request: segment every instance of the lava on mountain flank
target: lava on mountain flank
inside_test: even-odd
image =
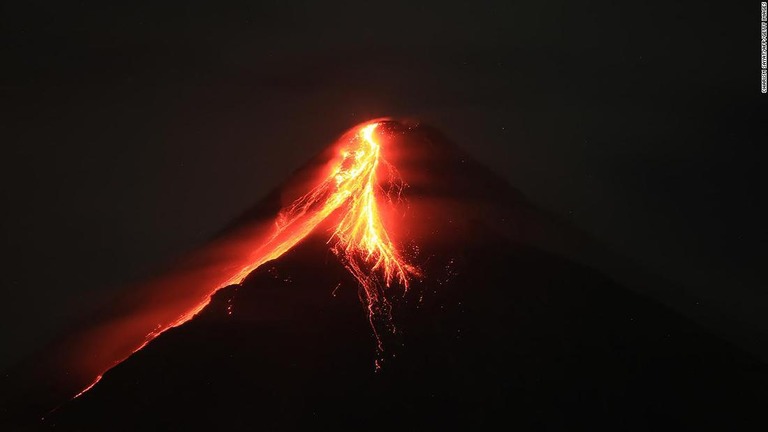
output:
[[[382,292],[395,282],[407,290],[410,278],[419,275],[419,270],[405,259],[385,227],[380,210],[382,199],[392,206],[398,204],[400,192],[405,185],[398,176],[397,170],[382,157],[382,140],[387,136],[386,119],[364,123],[348,131],[331,147],[338,155],[329,162],[327,173],[311,190],[284,208],[275,216],[273,232],[261,241],[251,242],[253,249],[234,248],[230,251],[241,255],[230,261],[220,264],[217,273],[223,280],[219,283],[211,279],[208,290],[201,290],[199,302],[187,306],[174,317],[166,313],[156,321],[141,342],[120,359],[117,352],[109,367],[119,364],[124,358],[138,351],[166,330],[183,324],[191,319],[208,305],[212,296],[218,289],[241,282],[252,272],[265,263],[278,258],[325,222],[332,227],[328,242],[332,251],[337,255],[359,283],[361,298],[368,312],[372,330],[377,336],[377,350],[384,350],[378,335],[376,320],[380,318],[385,324],[389,324],[389,303]],[[93,387],[103,376],[103,370],[89,385],[74,396],[79,397]],[[93,340],[100,346],[110,342],[103,340]],[[386,182],[380,182],[381,173],[385,175]]]
[[[661,424],[673,429],[742,429],[763,411],[768,373],[761,363],[668,307],[617,282],[614,273],[651,287],[666,285],[623,261],[588,235],[530,202],[524,195],[433,128],[421,123],[377,118],[349,130],[211,240],[148,280],[128,287],[107,306],[2,381],[0,411],[14,424],[57,430],[140,430],[171,429],[254,430],[487,429],[502,423],[521,430],[650,430]]]

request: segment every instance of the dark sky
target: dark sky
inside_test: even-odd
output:
[[[558,213],[651,272],[678,284],[710,313],[768,335],[766,283],[762,273],[766,242],[762,163],[757,146],[765,143],[766,98],[759,90],[759,3],[710,5],[699,2],[496,2],[481,6],[447,2],[306,3],[277,1],[219,2],[81,2],[3,2],[0,17],[3,66],[0,70],[3,216],[3,300],[0,305],[0,368],[26,355],[127,284],[209,238],[347,128],[376,116],[408,117],[431,123],[541,206]]]

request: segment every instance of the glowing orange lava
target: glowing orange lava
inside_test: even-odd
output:
[[[255,255],[260,257],[231,277],[227,284],[240,283],[251,272],[265,262],[280,256],[304,238],[319,224],[338,209],[343,208],[342,217],[331,238],[337,240],[334,250],[348,260],[348,265],[360,256],[364,257],[364,261],[371,264],[370,272],[381,270],[387,287],[396,278],[407,288],[409,273],[415,273],[415,269],[402,259],[383,226],[379,213],[376,193],[379,188],[376,171],[382,161],[380,157],[381,147],[373,133],[380,123],[372,123],[360,128],[351,141],[340,150],[340,158],[328,177],[312,190],[281,211],[276,220],[276,229],[271,239],[256,251]],[[356,266],[349,268],[367,291],[372,291],[369,272]]]
[[[277,216],[273,233],[243,261],[248,264],[236,269],[195,305],[170,322],[158,324],[131,353],[135,353],[163,332],[186,322],[208,305],[211,295],[219,289],[229,285],[241,283],[247,275],[266,262],[278,258],[302,240],[331,215],[338,221],[329,240],[333,250],[341,259],[360,284],[369,313],[371,324],[376,333],[373,316],[382,311],[387,312],[388,303],[381,293],[395,280],[407,290],[410,276],[418,274],[418,270],[405,261],[391,240],[382,222],[377,199],[383,196],[376,171],[382,166],[390,168],[390,173],[395,171],[381,157],[381,146],[375,133],[381,123],[370,123],[359,127],[347,142],[342,143],[338,156],[332,163],[330,171],[317,186],[282,210]],[[102,378],[100,374],[94,382],[74,397],[80,396],[91,388]]]

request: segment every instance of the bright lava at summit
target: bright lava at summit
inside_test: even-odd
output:
[[[409,278],[419,274],[418,269],[407,263],[391,240],[383,224],[377,200],[384,195],[377,176],[380,167],[387,168],[393,179],[397,180],[395,169],[381,158],[381,145],[376,133],[381,123],[374,122],[358,126],[347,142],[343,143],[328,175],[310,191],[279,212],[275,222],[275,229],[265,242],[250,253],[248,265],[237,270],[221,285],[215,288],[198,304],[167,325],[159,324],[156,329],[147,334],[143,343],[130,353],[135,353],[166,330],[180,325],[188,321],[209,304],[211,295],[219,289],[229,285],[241,283],[250,273],[265,263],[281,256],[306,237],[320,224],[331,216],[338,221],[328,242],[332,249],[359,283],[374,331],[374,315],[381,311],[386,315],[388,306],[382,291],[396,281],[406,290],[409,285]],[[103,377],[101,373],[91,384],[74,397],[79,397],[90,389]]]

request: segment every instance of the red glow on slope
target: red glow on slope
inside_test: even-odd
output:
[[[373,317],[382,310],[386,311],[386,299],[382,296],[383,290],[395,281],[407,289],[410,276],[418,274],[418,270],[405,261],[391,240],[382,222],[378,200],[382,195],[377,173],[380,167],[387,167],[392,175],[395,170],[381,158],[381,145],[376,133],[380,123],[369,123],[357,127],[341,141],[338,155],[331,163],[330,172],[313,188],[277,214],[273,232],[244,258],[233,258],[228,275],[219,273],[215,276],[206,276],[210,280],[220,281],[207,289],[199,302],[187,307],[184,313],[173,319],[158,323],[128,355],[112,363],[112,368],[167,330],[187,322],[208,305],[212,294],[226,286],[240,283],[253,271],[265,263],[279,257],[292,248],[332,215],[338,218],[329,241],[333,249],[360,284],[374,331]],[[74,397],[78,397],[93,387],[102,378],[100,373],[95,381]],[[115,325],[131,328],[132,320],[125,320]]]
[[[338,209],[342,209],[342,217],[333,234],[332,240],[336,239],[337,243],[334,249],[349,260],[359,254],[364,254],[364,261],[372,264],[370,271],[381,270],[388,286],[395,276],[406,288],[408,283],[407,274],[415,272],[399,255],[382,224],[378,209],[376,192],[379,188],[376,173],[379,164],[383,162],[380,157],[381,147],[373,133],[380,123],[372,123],[359,128],[351,140],[340,151],[340,156],[330,173],[320,184],[286,208],[277,216],[275,232],[270,240],[257,250],[255,260],[230,278],[228,284],[239,283],[251,272],[265,262],[279,257],[309,234],[314,228]],[[361,269],[351,269],[360,283],[368,290],[372,287]]]
[[[102,379],[103,375],[98,375],[94,381],[89,385],[73,397],[74,400],[90,390],[91,389]]]

